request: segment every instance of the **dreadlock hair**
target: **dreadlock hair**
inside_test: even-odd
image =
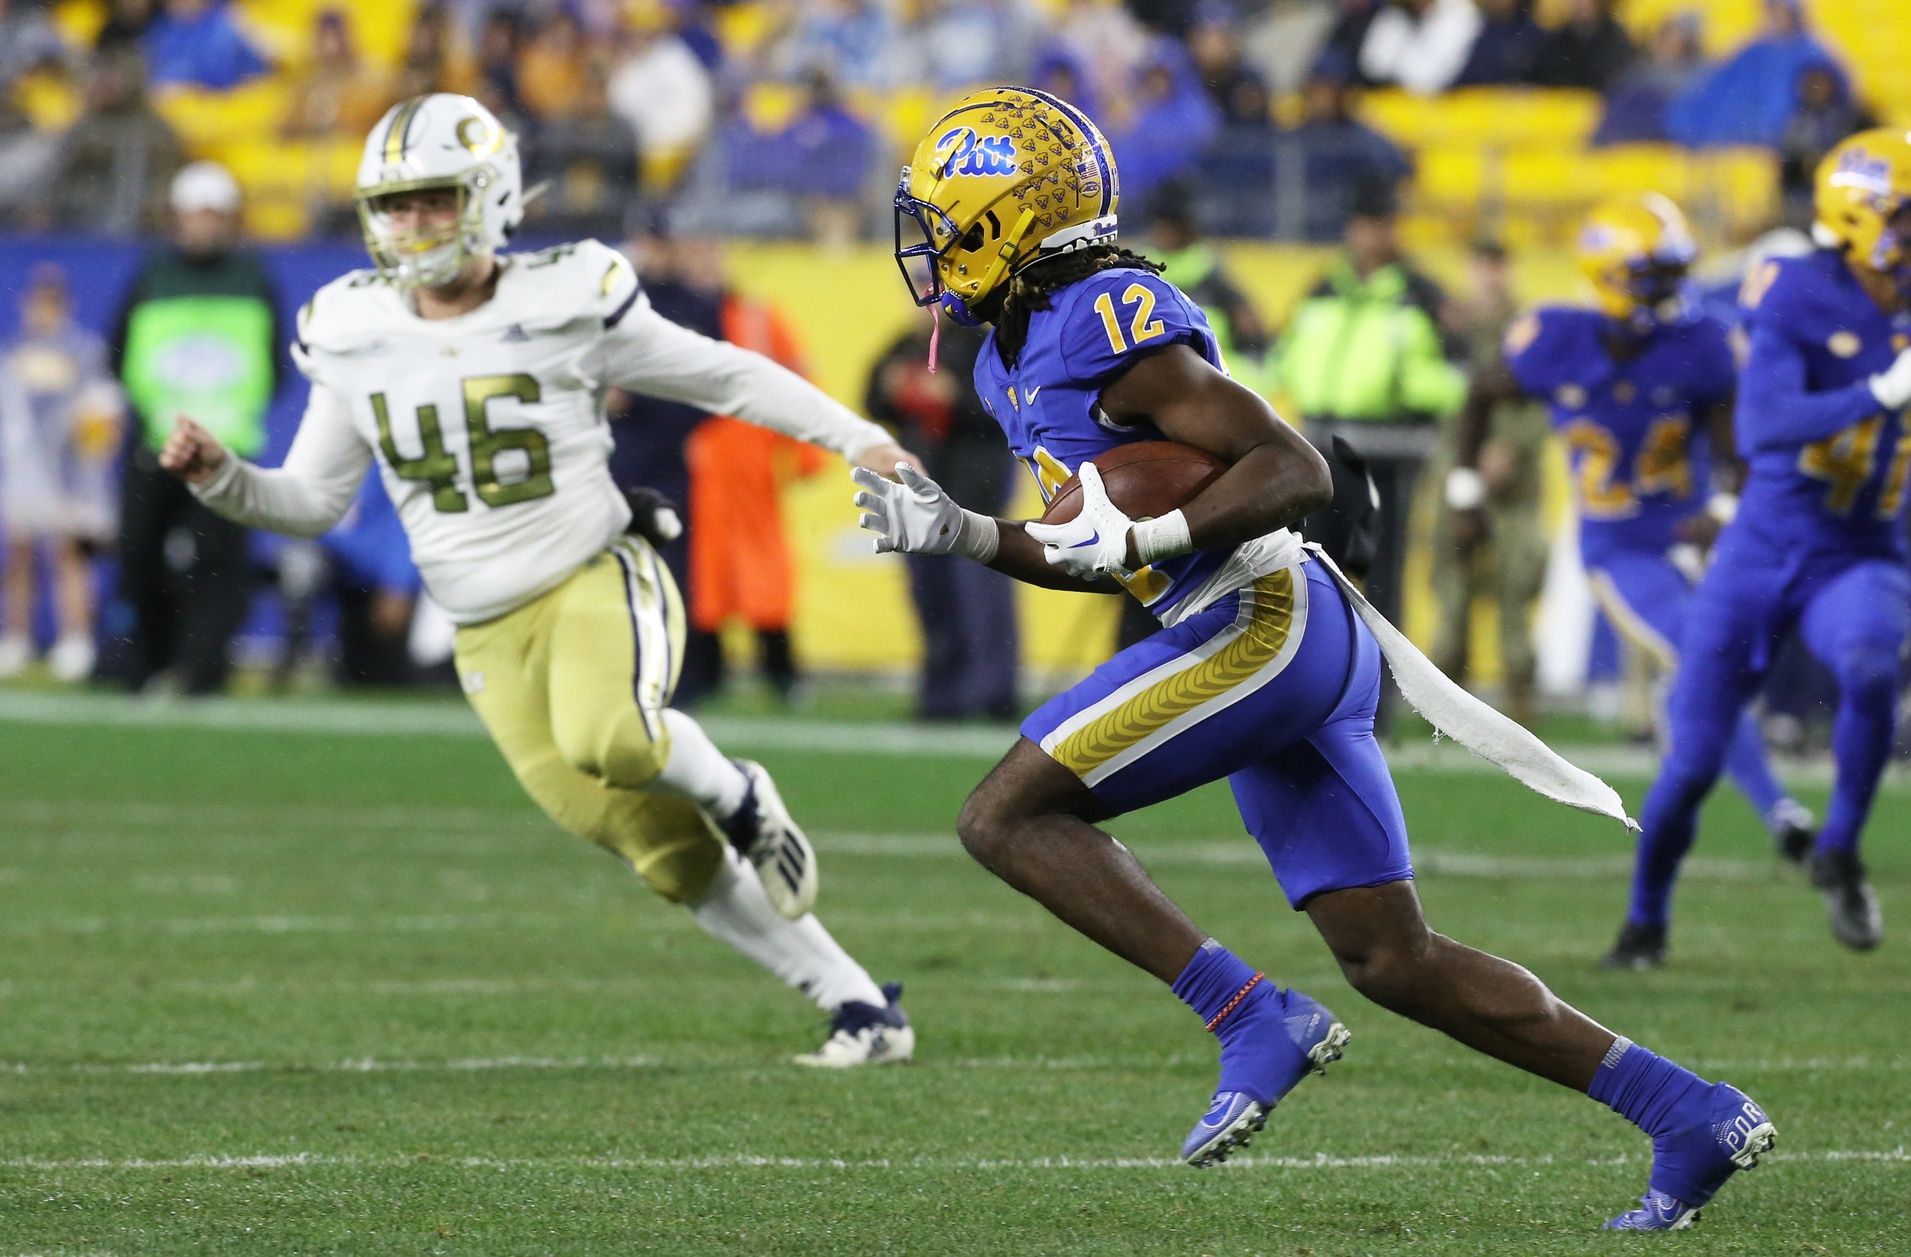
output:
[[[994,319],[996,348],[1005,368],[1014,368],[1025,341],[1032,312],[1049,309],[1056,293],[1104,269],[1137,268],[1160,274],[1164,266],[1117,244],[1098,244],[1035,260],[1021,269],[1009,282]]]

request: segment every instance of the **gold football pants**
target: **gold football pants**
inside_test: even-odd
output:
[[[693,902],[707,889],[723,858],[723,841],[694,803],[647,790],[669,756],[668,733],[661,720],[682,663],[684,612],[674,580],[647,544],[625,537],[584,565],[555,588],[498,618],[457,629],[454,660],[465,693],[524,789],[560,826],[607,849],[629,864],[653,890],[672,902]]]

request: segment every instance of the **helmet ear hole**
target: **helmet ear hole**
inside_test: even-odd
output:
[[[985,242],[982,225],[978,223],[970,228],[961,239],[959,247],[965,251],[973,251],[982,248]]]

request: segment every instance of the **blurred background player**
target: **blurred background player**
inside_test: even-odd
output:
[[[1840,143],[1818,167],[1812,254],[1764,262],[1746,283],[1749,348],[1738,391],[1737,444],[1749,467],[1742,497],[1686,618],[1669,708],[1669,752],[1645,804],[1632,896],[1619,941],[1664,939],[1678,866],[1694,840],[1697,810],[1720,772],[1744,708],[1771,665],[1778,643],[1792,628],[1837,678],[1839,697],[1832,735],[1836,773],[1830,805],[1810,856],[1811,880],[1823,896],[1834,938],[1856,951],[1874,948],[1882,940],[1882,913],[1859,853],[1860,836],[1896,732],[1899,664],[1911,618],[1905,503],[1911,448],[1904,417],[1911,390],[1911,133],[1883,128]]]
[[[116,514],[116,459],[121,433],[121,396],[107,369],[107,350],[101,338],[74,324],[66,275],[50,263],[31,272],[22,299],[22,331],[0,349],[0,520],[6,535],[4,632],[0,632],[0,678],[19,674],[33,658],[38,555],[47,561],[56,636],[47,658],[48,671],[57,679],[76,682],[91,675],[95,657],[95,602],[91,552],[111,540]]]
[[[329,283],[301,310],[295,360],[313,384],[306,411],[282,469],[264,471],[235,456],[209,428],[181,415],[159,462],[213,509],[244,523],[311,537],[337,525],[376,460],[429,592],[457,624],[456,663],[462,688],[524,788],[557,823],[619,856],[664,898],[685,905],[701,927],[812,999],[833,1019],[829,1040],[801,1063],[838,1068],[909,1058],[914,1041],[894,987],[878,988],[808,911],[817,890],[815,855],[762,766],[722,756],[696,721],[668,706],[682,654],[683,610],[674,585],[646,540],[623,536],[633,513],[610,475],[601,393],[608,384],[678,398],[894,467],[910,457],[883,432],[767,359],[676,327],[653,312],[627,260],[595,241],[500,257],[523,212],[516,139],[472,98],[439,92],[402,101],[367,136],[359,177],[367,247],[377,265]]]
[[[1596,601],[1632,652],[1647,659],[1664,679],[1676,668],[1701,550],[1733,510],[1738,473],[1730,432],[1736,368],[1726,326],[1689,305],[1685,281],[1696,251],[1682,212],[1667,198],[1652,195],[1610,202],[1591,213],[1579,232],[1579,265],[1593,292],[1596,307],[1542,306],[1509,328],[1500,355],[1477,373],[1460,424],[1457,464],[1444,485],[1463,542],[1484,535],[1485,478],[1480,469],[1495,406],[1520,397],[1544,398],[1569,455],[1581,554]],[[1729,733],[1732,777],[1787,859],[1800,860],[1812,841],[1810,814],[1786,793],[1774,775],[1755,720],[1746,712]],[[1606,961],[1631,968],[1663,961],[1664,937],[1644,929],[1620,940]]]
[[[124,472],[119,542],[122,591],[134,614],[131,635],[120,647],[116,673],[129,690],[139,691],[170,670],[183,694],[204,695],[223,690],[230,670],[229,646],[245,615],[254,582],[245,529],[198,502],[186,487],[160,469],[157,456],[178,416],[189,415],[239,458],[255,455],[266,443],[265,415],[279,389],[285,336],[279,322],[277,290],[257,253],[240,245],[240,190],[228,170],[204,160],[187,166],[172,180],[169,199],[174,218],[174,241],[150,254],[126,293],[111,344],[134,420]]]
[[[1544,581],[1547,543],[1543,524],[1543,458],[1547,427],[1544,405],[1518,397],[1499,400],[1489,411],[1490,432],[1477,456],[1484,498],[1477,509],[1486,528],[1482,537],[1440,496],[1436,502],[1431,548],[1437,566],[1432,580],[1438,615],[1430,658],[1448,675],[1464,682],[1472,675],[1471,614],[1475,599],[1490,591],[1494,595],[1502,676],[1503,710],[1530,727],[1536,716],[1537,659],[1533,643],[1532,612]],[[1499,360],[1502,340],[1519,312],[1506,249],[1498,240],[1484,239],[1471,246],[1468,290],[1454,304],[1455,323],[1472,373],[1483,371]],[[1443,485],[1458,462],[1464,422],[1443,424],[1443,439],[1431,470],[1433,483]]]
[[[926,471],[955,498],[992,513],[1008,509],[1015,461],[1003,450],[999,431],[976,392],[972,375],[981,340],[971,330],[943,330],[937,345],[938,369],[930,371],[931,335],[916,327],[891,344],[874,366],[868,382],[865,407],[871,417],[894,428],[903,444],[921,455]],[[916,715],[922,720],[1011,719],[1018,715],[1019,636],[1014,579],[983,566],[942,556],[905,553],[911,597],[924,644],[917,682]]]
[[[1407,696],[1439,728],[1552,797],[1623,818],[1619,797],[1441,675],[1289,526],[1327,503],[1334,487],[1324,459],[1258,396],[1225,374],[1204,316],[1145,259],[1118,246],[1115,155],[1086,115],[1045,92],[995,87],[962,98],[922,139],[896,190],[897,258],[916,302],[993,328],[978,357],[975,388],[1048,498],[1078,476],[1079,512],[1066,522],[1022,524],[963,509],[919,469],[897,466],[900,484],[858,468],[856,502],[878,550],[961,555],[1038,586],[1097,590],[1114,581],[1151,606],[1163,626],[1036,710],[1022,725],[1022,736],[965,801],[956,827],[976,860],[1085,936],[1170,986],[1220,1040],[1220,1085],[1180,1151],[1188,1165],[1212,1165],[1249,1142],[1287,1092],[1340,1056],[1348,1032],[1325,1006],[1297,990],[1279,988],[1194,924],[1099,823],[1225,778],[1291,905],[1307,913],[1351,984],[1370,999],[1495,1058],[1600,1099],[1653,1136],[1654,1164],[1642,1205],[1610,1221],[1615,1229],[1674,1229],[1773,1144],[1773,1126],[1754,1102],[1612,1034],[1556,997],[1525,969],[1430,931],[1417,899],[1399,799],[1373,732],[1383,655]],[[1149,439],[1179,441],[1215,456],[1224,470],[1181,507],[1137,523],[1110,500],[1094,460]]]

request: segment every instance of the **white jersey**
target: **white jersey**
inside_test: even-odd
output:
[[[233,460],[199,494],[209,505],[242,522],[299,534],[326,530],[349,504],[370,463],[376,460],[429,594],[461,625],[497,617],[556,585],[616,538],[630,521],[628,508],[607,467],[612,441],[604,413],[604,393],[612,385],[732,414],[849,455],[887,439],[886,434],[764,357],[700,336],[655,314],[624,257],[589,240],[534,253],[501,256],[496,292],[484,305],[454,318],[428,321],[415,314],[406,294],[373,271],[356,271],[322,288],[301,313],[293,358],[312,383],[312,399],[284,468],[270,473]]]

